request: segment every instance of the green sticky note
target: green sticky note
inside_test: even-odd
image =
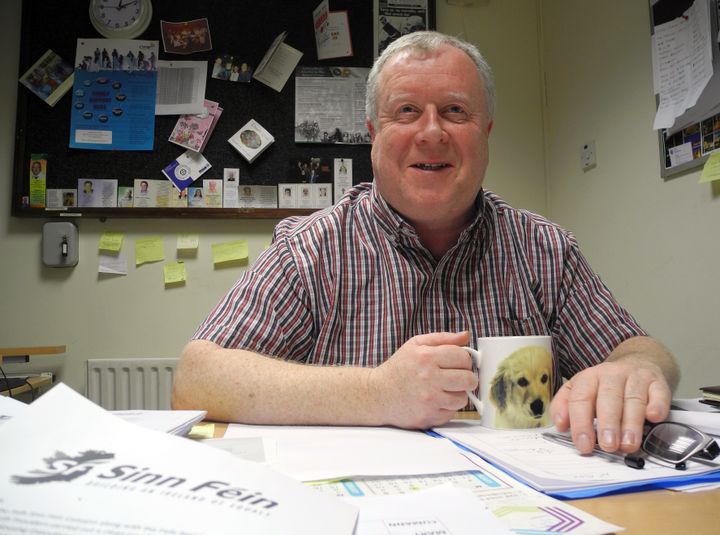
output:
[[[177,250],[197,250],[199,243],[199,234],[180,234],[177,238]]]
[[[108,231],[104,231],[100,239],[99,245],[98,249],[102,251],[119,252],[121,249],[124,235],[120,232]]]
[[[186,273],[185,266],[183,262],[173,262],[163,266],[164,276],[164,281],[165,285],[168,285],[182,283],[186,281]]]
[[[164,260],[164,251],[163,242],[161,237],[149,237],[136,240],[135,245],[136,266],[149,262],[155,262]]]
[[[720,179],[720,151],[717,150],[711,153],[705,164],[700,178],[699,183],[705,183],[714,181]]]
[[[248,246],[246,240],[236,240],[236,241],[213,244],[212,245],[213,264],[220,264],[228,262],[241,262],[248,259]]]

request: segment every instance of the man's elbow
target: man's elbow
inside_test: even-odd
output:
[[[190,342],[183,351],[174,377],[171,398],[171,406],[173,410],[195,410],[202,409],[200,401],[196,395],[201,389],[197,383],[198,371],[192,372],[195,367],[196,356],[193,350],[193,342]]]

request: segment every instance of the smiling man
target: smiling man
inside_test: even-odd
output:
[[[661,345],[650,338],[617,302],[583,258],[572,235],[538,215],[515,209],[482,186],[488,159],[488,138],[493,126],[494,90],[490,69],[474,45],[436,32],[418,32],[402,37],[386,48],[371,70],[368,80],[366,112],[372,141],[373,182],[351,188],[336,205],[308,216],[285,219],[275,229],[273,244],[237,282],[198,329],[183,352],[173,391],[175,409],[206,409],[210,419],[250,423],[380,425],[420,429],[443,424],[468,403],[466,391],[478,387],[469,354],[462,347],[479,336],[551,335],[555,357],[555,378],[567,378],[552,404],[551,415],[560,429],[570,428],[580,451],[590,451],[595,441],[594,416],[603,449],[634,451],[639,445],[644,420],[658,421],[665,418],[678,373],[673,359]]]

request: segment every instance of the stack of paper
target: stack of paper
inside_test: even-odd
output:
[[[720,481],[720,463],[687,461],[687,470],[680,471],[647,461],[644,468],[639,470],[627,467],[620,456],[615,461],[599,456],[583,456],[574,448],[550,442],[542,437],[543,430],[493,430],[483,427],[477,421],[457,420],[441,428],[433,429],[437,433],[458,443],[504,470],[537,490],[553,496],[565,498],[581,498],[601,495],[626,489],[639,490],[653,488],[666,488],[689,483]]]
[[[179,436],[183,436],[189,433],[193,426],[203,420],[207,414],[207,411],[193,410],[119,410],[110,412],[128,422],[150,429]]]
[[[117,418],[62,384],[58,384],[34,402],[19,416],[0,426],[3,460],[0,464],[0,507],[5,531],[15,533],[60,533],[81,532],[129,534],[144,533],[225,534],[248,533],[286,534],[291,533],[340,535],[353,533],[357,517],[357,508],[338,499],[317,494],[299,483],[260,464],[241,460],[223,451],[208,447],[188,439],[148,430]]]

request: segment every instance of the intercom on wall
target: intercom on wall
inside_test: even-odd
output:
[[[48,222],[43,225],[42,254],[42,260],[44,265],[52,267],[73,267],[78,264],[78,228],[73,222],[56,221],[54,222]]]

